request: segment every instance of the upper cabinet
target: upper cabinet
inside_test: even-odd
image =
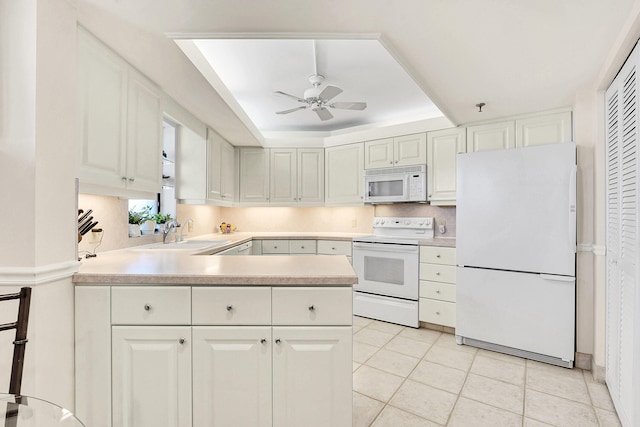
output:
[[[269,202],[270,195],[269,192],[270,163],[269,150],[261,148],[242,148],[239,150],[240,156],[240,164],[239,179],[240,183],[239,202],[244,203],[258,205],[263,205]]]
[[[324,201],[324,149],[320,148],[294,149],[270,149],[270,204],[301,205],[321,205]]]
[[[409,135],[364,142],[365,157],[365,169],[425,164],[427,159],[426,142],[426,134],[423,133],[419,134]]]
[[[224,204],[230,204],[234,202],[235,184],[235,151],[233,146],[212,130],[208,128],[207,133],[207,199],[211,201],[220,201]]]
[[[505,149],[515,148],[515,124],[513,120],[506,122],[502,122],[469,126],[466,128],[467,136],[467,144],[466,151],[470,152]]]
[[[515,120],[516,144],[517,147],[524,147],[529,146],[572,141],[572,116],[570,111],[557,112],[557,113],[535,116]]]
[[[331,147],[325,149],[325,203],[328,205],[363,205],[364,176],[364,143],[357,143],[340,146]]]
[[[182,125],[178,127],[178,139],[176,149],[177,154],[176,177],[176,198],[183,203],[204,203],[206,198],[207,186],[207,151],[206,130],[203,126],[197,129],[193,129]]]
[[[457,154],[466,152],[466,132],[464,128],[455,128],[432,132],[427,133],[427,173],[428,201],[435,205],[456,205],[456,193],[457,185],[456,181],[457,169]]]
[[[162,115],[160,103],[160,91],[155,85],[135,70],[121,58],[80,27],[78,33],[78,135],[78,160],[81,191],[120,196],[125,195],[139,196],[159,192],[162,184]]]

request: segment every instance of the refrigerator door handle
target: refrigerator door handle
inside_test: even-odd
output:
[[[572,165],[570,173],[569,182],[569,213],[568,217],[569,225],[568,223],[569,237],[569,246],[575,254],[576,252],[576,187],[577,169],[577,165]]]
[[[543,274],[539,274],[540,278],[544,280],[552,281],[567,282],[575,282],[575,277],[571,276],[563,276],[553,275]]]

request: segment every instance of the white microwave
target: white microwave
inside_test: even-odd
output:
[[[427,188],[426,165],[417,165],[402,167],[382,168],[365,170],[365,203],[372,203],[419,202],[427,202]]]

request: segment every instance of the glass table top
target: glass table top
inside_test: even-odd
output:
[[[55,404],[41,399],[25,396],[16,397],[15,395],[0,393],[0,427],[85,427],[84,424],[75,417],[72,412]]]

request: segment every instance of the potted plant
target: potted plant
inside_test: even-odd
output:
[[[159,231],[162,232],[164,231],[165,224],[170,220],[172,219],[170,214],[168,213],[166,214],[158,213],[152,216],[152,217],[159,226]]]
[[[154,216],[151,212],[152,207],[148,205],[141,209],[142,221],[140,227],[142,234],[144,235],[155,234],[156,222]]]
[[[141,235],[140,224],[144,219],[141,212],[138,212],[132,209],[128,211],[129,216],[128,223],[128,233],[129,237],[138,237]]]

